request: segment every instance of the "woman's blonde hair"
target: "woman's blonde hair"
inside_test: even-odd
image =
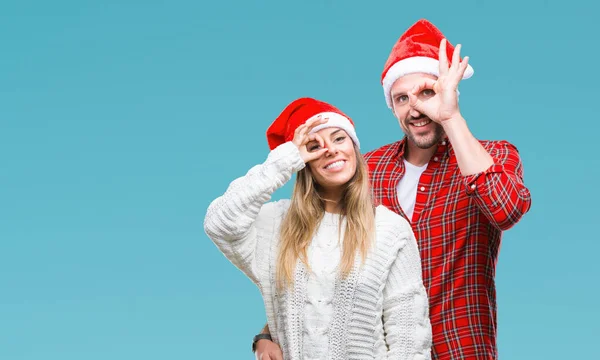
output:
[[[307,166],[297,173],[297,177],[288,211],[282,222],[280,232],[280,248],[277,262],[276,279],[280,290],[292,284],[296,265],[299,258],[310,271],[307,256],[307,251],[316,230],[325,213],[324,201],[319,192],[319,185],[315,182],[309,167]],[[341,215],[346,216],[346,224],[340,263],[340,268],[343,278],[352,270],[357,250],[360,253],[363,263],[366,257],[372,241],[375,227],[375,215],[367,167],[365,162],[357,147],[353,146],[356,157],[356,171],[354,175],[345,186],[340,206]]]

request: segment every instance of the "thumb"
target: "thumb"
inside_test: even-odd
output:
[[[318,150],[313,152],[307,152],[304,159],[305,163],[317,159],[327,152],[329,150],[326,148],[322,148]]]
[[[423,101],[420,100],[417,95],[412,91],[416,90],[414,89],[408,92],[409,100],[409,106],[417,111],[421,113],[424,113],[423,108],[424,106]]]

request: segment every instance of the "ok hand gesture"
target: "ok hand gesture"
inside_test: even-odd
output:
[[[317,133],[309,134],[312,129],[318,125],[326,123],[329,119],[319,116],[308,121],[304,124],[299,126],[295,131],[294,137],[292,141],[299,149],[301,156],[305,163],[309,162],[318,158],[324,154],[328,150],[324,146],[324,141]],[[307,149],[307,144],[316,140],[320,146],[315,150]]]
[[[446,49],[446,39],[441,40],[439,54],[439,77],[435,80],[427,78],[423,79],[408,93],[410,106],[419,112],[425,115],[435,122],[441,124],[445,121],[460,115],[458,104],[457,87],[467,68],[469,58],[467,56],[460,62],[460,52],[461,46],[459,43],[454,49],[451,66],[448,65],[448,61]],[[431,89],[435,94],[429,98],[421,99],[417,96],[426,89]]]

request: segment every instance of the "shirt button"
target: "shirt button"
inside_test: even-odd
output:
[[[434,161],[438,161],[440,159],[437,157],[438,156],[434,157]]]
[[[446,145],[446,141],[442,141],[442,145]]]
[[[425,191],[425,187],[423,186],[421,186],[420,189],[421,191]]]
[[[476,187],[475,183],[474,185],[473,183],[471,186],[471,190],[472,188],[474,190]]]

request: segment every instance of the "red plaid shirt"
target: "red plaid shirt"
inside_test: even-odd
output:
[[[496,332],[497,323],[496,316],[495,269],[500,246],[502,231],[508,229],[518,222],[531,206],[530,192],[523,184],[523,169],[516,147],[505,141],[480,141],[495,161],[493,166],[481,173],[464,177],[460,172],[453,149],[446,138],[441,143],[419,180],[413,218],[411,223],[419,245],[422,261],[423,280],[429,296],[433,340],[432,359],[497,359]],[[370,171],[375,200],[405,217],[398,200],[397,186],[405,171],[403,160],[406,138],[400,141],[369,152],[365,155]]]

